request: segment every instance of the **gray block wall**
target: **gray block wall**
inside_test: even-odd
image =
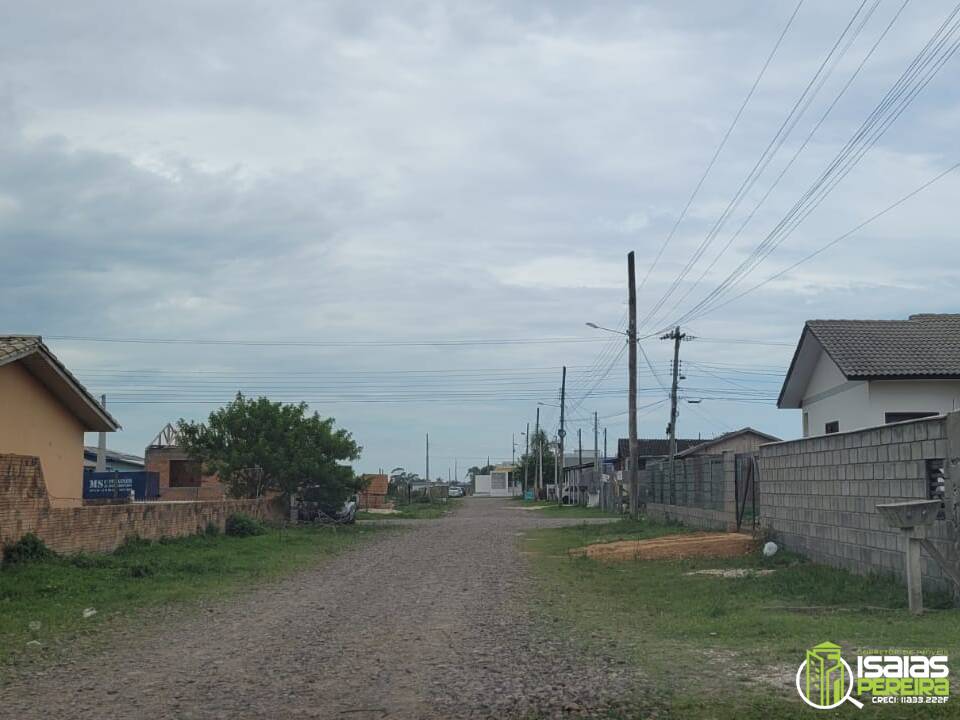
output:
[[[759,454],[758,508],[762,526],[770,530],[781,545],[818,562],[862,574],[875,573],[892,574],[903,580],[905,542],[899,530],[889,527],[877,511],[876,504],[927,499],[926,459],[947,458],[947,445],[944,416],[864,430],[764,445]],[[924,552],[922,557],[925,588],[949,591],[951,585],[935,562]],[[938,522],[929,534],[941,551],[952,557],[946,522]]]
[[[655,482],[670,482],[662,468],[640,471],[641,496],[646,504],[646,514],[653,519],[661,521],[676,521],[688,526],[706,530],[734,531],[736,526],[735,475],[735,452],[723,452],[722,458],[709,456],[676,461],[678,466],[686,463],[697,466],[700,471],[705,463],[717,462],[718,466],[722,461],[722,478],[703,477],[703,484],[716,483],[720,487],[711,487],[708,492],[690,487],[675,493],[678,498],[694,504],[674,504],[653,502],[652,497],[660,497],[662,493],[651,490]],[[693,473],[685,473],[677,467],[678,484],[681,478],[691,477]],[[642,492],[645,486],[649,492]]]

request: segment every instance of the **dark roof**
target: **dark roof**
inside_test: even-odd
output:
[[[867,379],[877,377],[960,377],[960,314],[926,315],[911,315],[908,320],[881,321],[809,320],[806,325],[848,379]]]
[[[145,462],[143,457],[135,455],[107,449],[106,452],[106,458],[111,461],[139,465],[144,466]],[[84,456],[86,459],[95,460],[98,452],[98,446],[84,446]]]
[[[666,457],[669,453],[669,438],[638,438],[638,457]],[[698,445],[704,442],[702,439],[685,439],[677,438],[677,450],[679,452]],[[621,438],[618,441],[618,458],[626,458],[629,454],[629,439]]]
[[[782,403],[803,346],[808,337],[813,337],[848,380],[895,379],[960,379],[960,314],[915,314],[904,320],[811,320],[806,323],[785,380],[778,404]]]
[[[84,431],[115,431],[120,427],[118,423],[94,397],[47,347],[40,336],[30,335],[0,335],[0,367],[14,362],[19,362],[84,423]]]
[[[694,446],[678,452],[678,456],[689,455],[702,452],[710,447],[728,440],[739,435],[750,434],[754,434],[762,438],[767,442],[780,442],[781,438],[757,430],[750,427],[745,427],[741,429],[724,433]]]

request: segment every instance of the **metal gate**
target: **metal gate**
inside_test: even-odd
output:
[[[757,513],[757,482],[759,470],[756,456],[750,453],[736,454],[735,475],[736,527],[738,532],[746,526],[752,531],[756,530],[758,520]]]

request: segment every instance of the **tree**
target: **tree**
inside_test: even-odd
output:
[[[468,469],[467,474],[471,476],[471,482],[476,475],[487,475],[491,473],[495,469],[495,465],[485,465],[481,467],[479,466],[473,466]]]
[[[531,436],[529,453],[523,455],[518,464],[517,477],[522,484],[524,476],[528,479],[528,488],[534,488],[536,484],[538,455],[538,448],[542,448],[542,477],[544,485],[553,483],[556,460],[553,450],[545,431],[541,430]]]
[[[180,443],[188,455],[203,462],[205,473],[218,475],[232,497],[257,497],[267,490],[278,491],[288,497],[301,494],[307,499],[336,506],[361,487],[351,467],[340,463],[357,460],[362,449],[347,430],[334,428],[334,418],[321,418],[316,412],[309,416],[307,403],[284,404],[263,398],[249,399],[239,393],[231,403],[211,413],[206,424],[179,420]]]

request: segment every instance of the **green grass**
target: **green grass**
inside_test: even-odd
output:
[[[377,532],[376,528],[358,526],[330,528],[310,527],[269,530],[266,534],[251,537],[199,536],[154,543],[135,541],[108,555],[75,555],[19,565],[4,565],[0,571],[0,666],[25,657],[55,657],[67,648],[88,643],[115,622],[135,614],[149,617],[153,609],[167,604],[193,601],[239,591],[259,582],[294,571],[355,544]],[[96,608],[97,614],[87,620],[81,616],[85,608]],[[25,644],[33,639],[41,642],[40,650],[28,650]],[[39,623],[38,630],[31,630],[31,623]]]
[[[590,508],[578,505],[557,505],[557,503],[544,500],[528,500],[521,498],[514,498],[512,502],[527,509],[531,512],[538,511],[543,517],[589,518],[600,518],[604,517],[614,519],[619,516],[615,513],[608,512],[598,508]]]
[[[813,713],[784,682],[791,682],[807,648],[827,640],[841,644],[851,658],[859,647],[943,648],[951,658],[960,660],[960,610],[940,610],[915,618],[906,611],[906,589],[888,578],[856,576],[782,553],[767,561],[759,555],[726,560],[640,561],[603,565],[585,558],[569,558],[567,550],[593,542],[645,538],[686,531],[682,527],[623,521],[613,523],[534,531],[526,539],[540,588],[537,603],[547,633],[571,631],[585,646],[599,645],[642,669],[661,708],[657,717],[787,719]],[[886,717],[960,717],[960,697],[944,706],[891,705],[875,711]],[[735,568],[773,569],[770,575],[734,579],[684,574],[705,568]],[[926,594],[927,607],[947,607],[950,599]],[[838,714],[842,717],[859,712],[851,707]]]
[[[457,509],[461,503],[460,499],[451,498],[445,503],[438,502],[430,503],[413,503],[396,507],[399,512],[390,514],[371,513],[362,511],[357,513],[357,520],[380,520],[403,519],[436,519]]]

